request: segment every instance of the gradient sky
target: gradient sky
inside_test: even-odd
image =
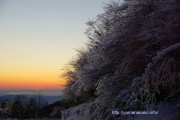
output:
[[[109,0],[0,0],[0,89],[53,89],[60,88],[64,84],[64,80],[59,77],[65,64],[75,56],[76,52],[74,49],[82,47],[86,43],[87,39],[84,33],[87,27],[85,24],[89,18],[92,19],[97,15],[103,12],[103,8],[104,4],[109,2]]]

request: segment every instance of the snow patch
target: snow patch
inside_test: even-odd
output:
[[[62,113],[62,120],[88,120],[88,117],[86,111],[87,113],[87,108],[88,104],[83,104],[79,105],[75,107],[70,108],[66,110],[63,110]]]
[[[152,63],[148,63],[147,66],[148,69],[151,69],[157,62],[158,64],[158,61],[162,60],[165,56],[171,52],[180,48],[180,42],[178,43],[177,43],[166,48],[160,51],[158,51],[156,56],[152,58]]]

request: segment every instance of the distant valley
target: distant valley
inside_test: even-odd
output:
[[[57,101],[59,101],[63,99],[63,96],[44,96],[43,94],[43,96],[48,103],[49,104],[51,104]],[[0,103],[4,102],[8,102],[17,95],[1,95],[0,98]],[[32,95],[25,95],[27,94],[23,95],[24,96],[28,96],[26,97],[34,96]]]

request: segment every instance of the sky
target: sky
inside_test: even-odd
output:
[[[66,0],[0,0],[0,89],[35,89],[39,90],[46,89],[63,89],[63,85],[65,84],[65,80],[61,77],[62,70],[65,66],[76,54],[75,48],[76,50],[84,46],[87,41],[87,37],[84,33],[87,27],[85,23],[90,19],[94,19],[97,15],[103,12],[103,8],[104,4],[109,2],[109,0]]]

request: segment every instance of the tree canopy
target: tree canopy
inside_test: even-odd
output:
[[[158,103],[172,97],[177,95],[180,91],[178,90],[179,85],[180,63],[180,20],[180,2],[177,0],[124,0],[124,3],[112,2],[111,4],[107,4],[104,8],[104,13],[97,16],[95,20],[90,20],[87,24],[89,27],[86,32],[89,41],[86,46],[86,49],[78,50],[78,54],[76,59],[69,62],[69,69],[66,70],[64,75],[68,78],[68,82],[64,91],[65,98],[68,100],[74,100],[75,105],[80,103],[89,102],[94,109],[94,116],[98,119],[102,119],[101,117],[105,115],[107,108],[111,106],[115,106],[122,109],[127,109],[127,105],[131,105],[133,109],[137,109],[144,105]]]

